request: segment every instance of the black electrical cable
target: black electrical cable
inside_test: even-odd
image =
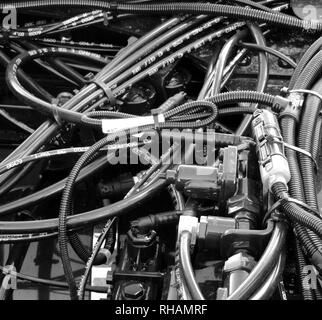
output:
[[[71,99],[72,101],[71,102],[66,104],[65,108],[68,109],[71,107],[72,103],[74,103],[77,101],[84,101],[83,97],[87,94],[89,94],[93,88],[93,86],[89,86],[84,90],[82,90],[80,94],[77,97],[77,99]],[[113,61],[113,62],[109,64],[109,66],[114,64],[113,63],[115,61],[123,60],[118,57],[123,56],[124,49],[121,54],[122,55],[118,55]],[[91,101],[95,98],[95,95],[92,95],[88,96],[87,100],[85,98],[85,101]],[[43,137],[45,137],[49,138],[53,133],[50,134],[48,133]],[[135,47],[139,47],[136,45],[132,46],[130,46],[133,51],[133,49]],[[158,30],[158,34],[160,34],[161,26]],[[136,42],[134,43],[136,44],[141,41],[140,40]],[[149,37],[145,37],[145,42],[146,40]],[[152,34],[153,34],[153,32],[149,33]],[[11,173],[12,174],[13,174],[12,170]],[[166,25],[165,23],[163,26]],[[42,139],[45,140],[45,138]],[[80,108],[79,106],[78,109]]]
[[[2,117],[21,130],[25,131],[26,133],[31,134],[35,131],[34,130],[24,123],[16,119],[10,115],[7,111],[0,109],[0,116]]]
[[[6,75],[7,84],[11,91],[16,95],[18,99],[22,101],[28,105],[31,105],[41,112],[45,112],[51,116],[54,116],[55,112],[58,112],[59,116],[60,117],[67,121],[75,122],[79,122],[80,115],[73,111],[62,108],[54,109],[53,105],[37,98],[33,96],[21,86],[17,80],[16,71],[14,71],[26,62],[32,59],[40,58],[44,56],[49,57],[61,56],[64,57],[73,57],[77,56],[89,58],[91,60],[100,62],[104,62],[105,60],[101,58],[96,54],[91,53],[77,50],[73,50],[58,48],[46,48],[46,50],[40,49],[23,53],[19,55],[8,64]]]
[[[251,91],[242,91],[238,92],[233,92],[223,93],[218,95],[214,97],[211,97],[208,99],[217,105],[224,105],[233,103],[238,102],[252,102],[259,103],[270,106],[274,105],[274,96],[259,93]],[[55,195],[61,191],[64,184],[64,181],[56,183],[52,186],[42,190],[34,194],[12,202],[8,204],[0,206],[0,215],[8,214],[15,211],[37,203]],[[98,169],[104,165],[104,159],[100,159],[100,165],[96,168]],[[222,138],[218,137],[215,141],[219,141]],[[5,162],[9,162],[8,158]],[[96,167],[90,165],[88,167]],[[233,143],[234,138],[230,143]]]
[[[30,90],[41,98],[47,101],[51,101],[53,97],[47,91],[37,84],[36,84],[34,80],[27,75],[23,70],[18,70],[17,75],[20,80],[25,87],[29,90]],[[11,60],[1,49],[0,54],[0,62],[3,67],[7,68],[7,66]]]
[[[258,54],[259,65],[258,68],[259,69],[258,74],[258,79],[256,89],[256,91],[260,92],[264,92],[266,88],[268,80],[269,73],[268,58],[266,53],[260,51]],[[261,46],[266,47],[266,41],[264,36],[260,28],[256,24],[252,23],[247,24],[254,39],[257,44]],[[251,116],[247,114],[239,125],[236,131],[236,135],[244,135],[248,128],[251,122]],[[258,107],[258,104],[252,104],[251,107],[256,108]]]
[[[265,46],[265,47],[252,43],[241,42],[239,45],[242,47],[249,49],[253,49],[267,52],[268,53],[277,57],[285,62],[291,66],[291,67],[296,68],[297,66],[296,62],[281,52],[269,47]]]
[[[46,151],[39,153],[31,155],[15,160],[11,162],[8,162],[0,166],[0,174],[1,174],[15,167],[21,166],[29,162],[56,157],[59,157],[67,155],[74,154],[83,153],[89,150],[90,147],[71,147],[68,148],[53,150]],[[117,149],[125,149],[131,147],[139,147],[143,146],[143,143],[133,143],[129,144],[118,144]],[[115,149],[113,145],[100,150],[100,152],[107,152]]]
[[[220,53],[217,62],[215,66],[215,72],[213,82],[211,88],[211,94],[214,95],[219,93],[220,92],[222,79],[223,77],[224,69],[229,58],[237,43],[242,39],[247,36],[248,32],[248,30],[244,30],[242,31],[238,31],[237,33],[227,40]]]
[[[42,285],[51,286],[67,289],[68,288],[68,284],[64,282],[56,281],[48,279],[44,279],[28,275],[19,272],[15,272],[11,274],[19,279]],[[107,287],[93,286],[87,285],[85,290],[96,292],[106,293],[107,291]],[[2,267],[2,269],[6,269],[4,268]]]

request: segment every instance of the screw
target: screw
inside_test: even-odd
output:
[[[143,284],[139,282],[127,282],[123,287],[123,295],[125,299],[132,300],[139,300],[143,298],[145,294],[145,289]]]

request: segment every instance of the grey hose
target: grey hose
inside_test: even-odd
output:
[[[195,279],[194,273],[190,258],[190,249],[191,233],[187,231],[183,231],[180,236],[179,242],[180,244],[180,261],[182,269],[183,274],[185,278],[186,282],[192,298],[194,300],[206,300],[201,292],[199,287]]]
[[[256,289],[262,284],[262,280],[269,275],[276,264],[279,258],[280,254],[284,247],[287,231],[287,225],[283,222],[276,222],[273,233],[269,242],[262,256],[257,264],[246,279],[227,299],[228,300],[244,300],[249,299]]]
[[[250,300],[266,300],[270,299],[272,295],[273,295],[280,280],[284,269],[286,256],[285,255],[285,250],[283,250],[279,257],[278,261],[272,272],[265,281],[263,285],[251,296]]]

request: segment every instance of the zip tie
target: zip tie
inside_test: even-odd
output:
[[[103,13],[103,24],[106,28],[109,24],[109,19],[108,21],[109,16],[108,18],[108,12],[106,11],[104,12]]]
[[[311,94],[319,98],[321,101],[322,103],[322,95],[315,91],[304,89],[292,89],[294,90],[289,90],[289,93],[300,93]]]
[[[153,117],[155,131],[156,130],[158,131],[160,128],[160,122],[164,122],[164,116],[161,112],[160,114],[159,111],[160,110],[154,109],[151,110],[151,114]]]
[[[112,1],[109,6],[109,11],[111,12],[112,16],[113,19],[115,20],[117,16],[118,3],[116,1]]]
[[[318,169],[318,165],[317,162],[314,158],[311,153],[301,148],[297,147],[293,145],[291,145],[285,142],[283,142],[284,146],[287,148],[302,154],[310,158],[314,165],[315,171],[319,170]]]
[[[272,214],[275,211],[286,202],[291,202],[296,204],[303,208],[304,208],[308,211],[313,212],[316,216],[320,217],[320,213],[318,210],[314,209],[302,201],[299,200],[291,197],[286,193],[285,192],[282,198],[281,198],[272,205],[267,212],[263,220],[263,224],[265,224],[265,223]]]
[[[286,99],[290,102],[287,104],[288,103],[279,106],[281,106],[279,112],[279,118],[281,118],[285,116],[289,116],[294,118],[296,122],[300,122],[300,115],[302,106],[304,101],[303,95],[304,94],[297,91],[289,91],[289,89],[285,87],[281,89],[281,93],[288,96],[284,99]],[[274,109],[278,109],[277,107]]]
[[[53,115],[55,120],[57,124],[61,126],[63,123],[62,119],[60,115],[60,111],[59,108],[61,108],[57,105],[59,104],[59,99],[55,98],[53,98],[52,101],[53,111]]]
[[[111,106],[115,106],[116,104],[116,98],[113,93],[111,89],[102,81],[98,79],[95,79],[89,82],[96,84],[99,88],[101,88],[102,89],[107,98],[108,98],[111,105]]]

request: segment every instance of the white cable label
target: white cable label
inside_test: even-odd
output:
[[[155,123],[155,117],[153,116],[144,116],[140,117],[116,119],[103,119],[102,122],[102,129],[103,133],[109,133],[126,130],[127,129],[131,129],[146,125],[150,125]],[[163,114],[160,114],[156,116],[159,123],[164,123],[165,119]]]

